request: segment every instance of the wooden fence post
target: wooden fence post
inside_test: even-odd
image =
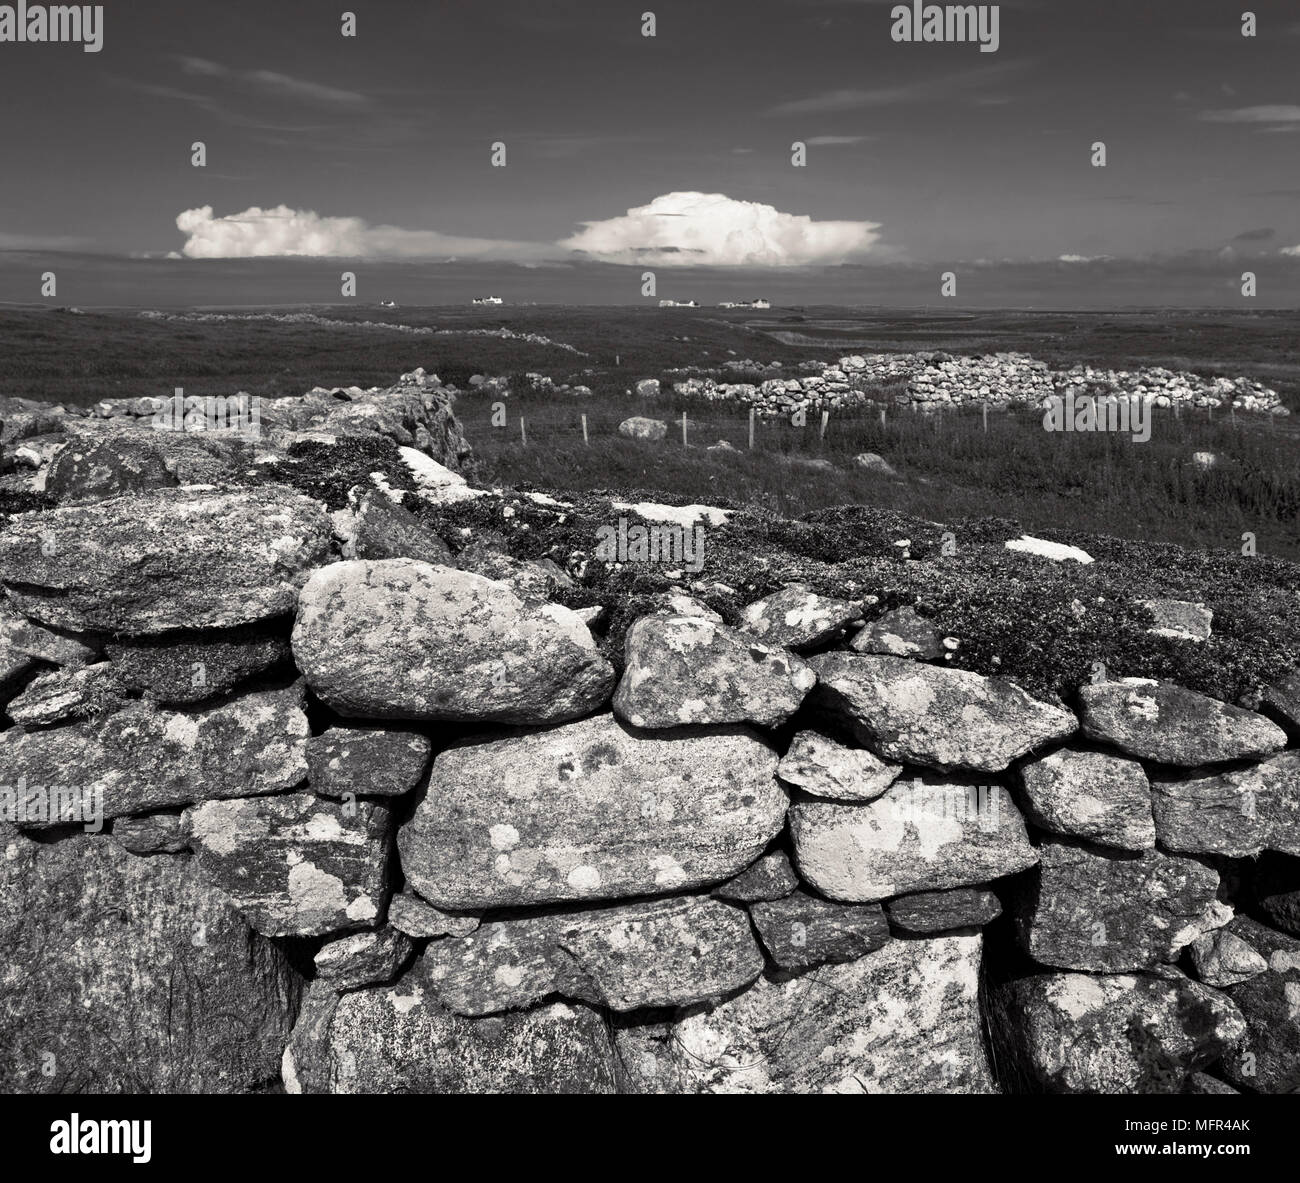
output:
[[[520,418],[521,438],[522,446],[526,447],[527,443],[525,421],[523,417]]]
[[[749,411],[749,432],[748,445],[751,450],[754,448],[755,429],[755,422],[756,408],[751,404]]]
[[[581,416],[583,438],[585,446],[589,446],[588,428],[587,421],[587,417],[584,412]]]

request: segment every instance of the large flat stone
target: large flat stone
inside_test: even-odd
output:
[[[300,683],[284,689],[249,694],[207,711],[165,711],[145,702],[133,702],[101,720],[30,732],[15,727],[0,734],[0,767],[5,771],[0,791],[17,788],[20,775],[30,795],[38,788],[75,790],[79,800],[98,809],[102,818],[141,813],[205,800],[285,792],[306,779],[305,751],[309,730]],[[23,816],[13,818],[21,828],[44,828],[68,822],[57,810],[41,811],[32,799]]]
[[[417,976],[449,1010],[474,1017],[531,1005],[555,993],[622,1012],[649,1007],[685,1006],[719,996],[749,984],[762,972],[764,963],[745,910],[707,897],[681,896],[610,907],[488,922],[469,936],[432,942],[421,959]]]
[[[739,995],[714,1007],[697,1009],[668,1024],[615,1030],[627,1091],[671,1093],[995,1093],[983,1046],[977,997],[982,940],[978,935],[924,940],[896,940],[856,961],[825,966],[779,983],[763,978]]]
[[[103,836],[82,835],[40,844],[8,828],[0,842],[0,1090],[23,1093],[241,1093],[266,1089],[276,1080],[281,1052],[294,1023],[303,984],[278,947],[253,932],[224,894],[203,882],[192,860],[164,855],[140,859]]]
[[[1132,855],[1105,854],[1085,847],[1051,842],[1039,846],[1040,865],[1036,884],[1028,885],[1017,919],[1022,944],[1033,959],[1046,966],[1102,972],[1136,970],[1175,960],[1186,945],[1230,920],[1232,912],[1217,900],[1218,872],[1195,859],[1172,857],[1156,850]]]
[[[863,743],[883,758],[943,770],[1001,771],[1016,759],[1044,744],[1067,737],[1077,729],[1077,719],[1067,710],[1038,701],[1010,682],[956,669],[930,666],[899,657],[830,653],[809,659],[819,678],[815,701],[853,726]]]
[[[187,810],[185,821],[204,878],[226,892],[258,931],[270,936],[313,936],[377,925],[387,906],[389,890],[387,875],[392,819],[388,805],[370,799],[342,805],[306,792],[275,797],[206,802]]]
[[[1027,818],[1036,826],[1052,832],[1087,839],[1096,843],[1131,850],[1152,849],[1156,841],[1156,827],[1152,817],[1151,789],[1140,763],[1107,753],[1065,748],[1021,765],[1018,772],[1024,792]]]
[[[1171,683],[1128,677],[1122,680],[1088,684],[1080,689],[1082,729],[1086,736],[1112,745],[1135,758],[1176,766],[1187,767],[1233,760],[1264,757],[1286,746],[1286,733],[1262,715],[1218,701]]]
[[[612,666],[599,654],[589,630],[578,615],[556,604],[522,600],[504,585],[461,570],[404,559],[338,562],[315,572],[302,590],[292,642],[295,659],[315,694],[341,715],[365,718],[523,723],[557,722],[592,712],[607,700],[615,684]]]
[[[849,902],[870,902],[910,893],[985,883],[1030,867],[1039,859],[1009,792],[1001,786],[934,777],[897,781],[883,797],[864,805],[805,800],[793,803],[789,814],[796,864],[802,878],[830,898]]]
[[[15,515],[0,539],[0,576],[17,611],[45,625],[72,630],[100,630],[135,635],[178,629],[230,627],[289,613],[309,569],[328,561],[332,536],[329,516],[321,504],[284,488],[268,487],[234,491],[197,488],[158,489],[88,505]]]
[[[754,734],[740,727],[660,733],[634,731],[606,714],[547,730],[454,746],[435,757],[426,794],[397,838],[404,871],[415,891],[442,909],[475,909],[577,900],[598,900],[681,891],[726,880],[751,864],[783,827],[787,797],[774,776],[778,756]]]
[[[463,1018],[441,1008],[411,972],[395,984],[339,995],[324,982],[313,984],[283,1058],[282,1076],[288,1093],[527,1094],[605,1094],[615,1092],[615,1061],[604,1016],[586,1006],[559,1004],[482,1019]]]

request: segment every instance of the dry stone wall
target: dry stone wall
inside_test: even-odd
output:
[[[52,504],[9,515],[0,533],[3,821],[0,908],[0,1087],[13,1091],[1046,1092],[1290,1092],[1300,1088],[1300,674],[1267,687],[1256,712],[1165,682],[1105,675],[1056,700],[947,664],[952,645],[911,608],[880,616],[862,599],[789,586],[744,608],[732,627],[681,592],[632,625],[617,671],[580,614],[546,597],[554,577],[517,563],[483,576],[402,505],[476,496],[456,470],[464,440],[437,382],[415,374],[385,395],[315,393],[267,414],[284,434],[257,441],[261,466],[292,464],[294,443],[345,451],[377,437],[398,445],[414,476],[403,496],[382,473],[337,508],[275,481],[250,487],[233,479],[259,459],[209,439],[224,479],[196,485],[175,475],[182,441],[109,415],[118,432],[70,432],[33,471],[46,483],[90,443],[104,450],[63,478]],[[1196,616],[1195,605],[1163,606],[1174,620]],[[44,429],[61,416],[25,410]]]
[[[678,395],[710,401],[730,401],[752,406],[762,415],[787,415],[801,409],[831,409],[886,402],[927,411],[970,405],[1041,407],[1051,397],[1071,394],[1148,401],[1161,408],[1220,408],[1288,415],[1276,391],[1250,378],[1209,378],[1156,366],[1130,371],[1080,365],[1057,371],[1029,355],[1011,352],[980,356],[957,356],[941,353],[847,355],[832,363],[809,362],[799,366],[799,374],[773,376],[756,383],[719,381],[712,376],[686,376],[670,384]],[[642,393],[653,394],[660,388],[657,378],[637,384]],[[730,363],[728,368],[762,370],[760,363]]]

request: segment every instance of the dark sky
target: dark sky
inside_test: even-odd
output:
[[[1034,267],[1078,272],[1079,303],[1179,303],[1189,284],[1235,304],[1243,269],[1267,277],[1259,303],[1294,305],[1300,293],[1300,7],[1292,0],[1255,3],[1260,36],[1241,37],[1242,0],[1027,0],[1001,5],[998,52],[967,44],[897,44],[890,37],[892,4],[873,0],[499,0],[306,2],[287,0],[106,3],[102,52],[66,45],[0,44],[0,251],[0,299],[34,299],[26,274],[60,250],[116,256],[186,254],[191,277],[205,274],[193,257],[304,254],[390,259],[482,259],[543,265],[559,277],[556,300],[576,298],[554,261],[586,257],[671,270],[676,262],[760,267],[816,266],[832,303],[848,262],[889,274],[1004,276],[1012,291]],[[343,8],[356,12],[358,37],[339,35]],[[791,167],[792,141],[808,143],[807,168]],[[1092,142],[1107,143],[1108,167],[1091,167]],[[507,167],[490,167],[492,141],[506,143]],[[207,168],[191,167],[190,144],[207,144]],[[643,11],[655,12],[657,37],[641,37]]]

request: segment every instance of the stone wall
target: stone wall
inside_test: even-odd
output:
[[[565,575],[441,537],[411,508],[483,497],[453,471],[462,437],[436,380],[407,376],[405,393],[321,392],[276,409],[260,458],[211,446],[202,483],[176,476],[182,440],[131,424],[86,437],[73,429],[35,469],[48,505],[9,516],[0,530],[2,758],[7,789],[0,901],[0,1086],[8,1091],[1285,1092],[1300,1088],[1300,675],[1262,687],[1249,708],[1115,670],[1052,700],[950,663],[961,638],[941,635],[921,612],[789,585],[744,607],[730,624],[683,590],[632,623],[617,667],[591,630],[597,617],[548,599]],[[244,463],[281,472],[378,439],[397,446],[413,480],[391,469],[351,489],[342,508],[329,482],[245,483]],[[1205,645],[1214,625],[1197,604],[1166,601],[1149,606],[1170,644]]]
[[[1069,394],[1149,400],[1161,408],[1231,408],[1235,410],[1288,414],[1275,391],[1250,378],[1213,378],[1157,367],[1120,371],[1078,365],[1068,370],[1051,370],[1047,364],[1023,353],[1000,353],[983,356],[958,356],[942,353],[851,355],[832,363],[804,362],[797,375],[768,377],[757,383],[719,381],[712,377],[687,377],[672,382],[672,389],[680,395],[712,401],[732,401],[756,407],[763,415],[787,415],[798,409],[830,409],[885,402],[927,410],[966,405],[1041,407],[1047,398]],[[731,362],[726,367],[733,370],[772,370],[752,362]]]

